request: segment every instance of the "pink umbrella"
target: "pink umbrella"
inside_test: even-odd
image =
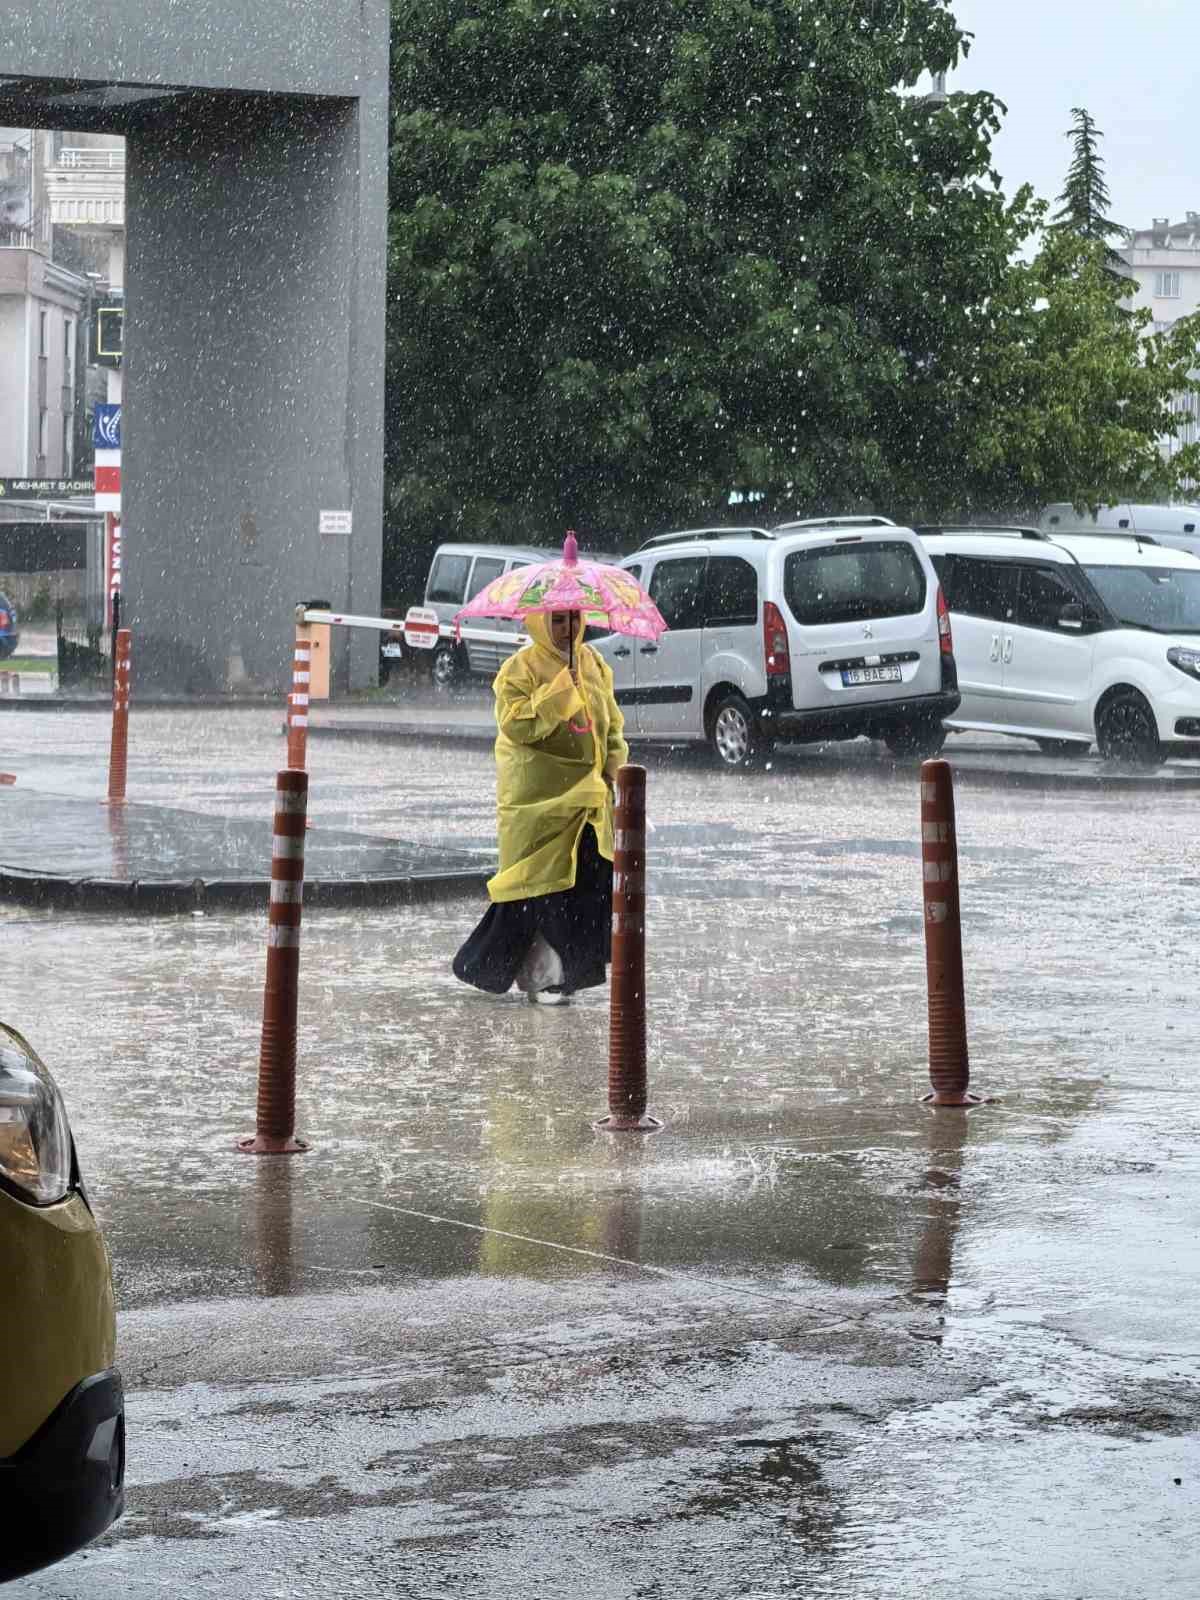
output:
[[[530,614],[560,611],[582,612],[616,632],[654,641],[667,631],[667,624],[647,593],[628,571],[603,563],[579,560],[577,540],[573,531],[567,531],[562,558],[521,567],[492,581],[454,616],[459,631],[463,622],[471,618],[498,617],[519,620]],[[573,669],[573,634],[569,650],[569,666]]]

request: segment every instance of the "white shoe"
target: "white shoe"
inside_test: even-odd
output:
[[[570,996],[560,991],[553,992],[547,988],[529,992],[528,997],[530,1003],[538,1005],[553,1006],[566,1005],[570,1003]]]

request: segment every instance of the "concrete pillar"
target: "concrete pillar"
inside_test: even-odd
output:
[[[127,621],[137,636],[141,687],[195,691],[223,687],[230,657],[239,651],[249,681],[281,689],[290,671],[293,606],[317,595],[348,611],[371,611],[379,605],[381,574],[382,409],[384,216],[363,218],[360,107],[354,100],[213,97],[153,131],[130,133],[127,150],[126,366],[122,467]],[[359,640],[351,675],[350,640],[343,634],[334,657],[335,690],[374,680],[378,640]],[[319,532],[321,510],[353,511],[351,535]]]

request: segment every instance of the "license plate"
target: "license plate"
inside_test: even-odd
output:
[[[385,643],[382,647],[382,655],[386,658],[401,658],[403,654],[403,646],[399,643]]]
[[[846,669],[841,672],[843,686],[855,686],[896,682],[900,682],[902,678],[900,664],[885,665]]]

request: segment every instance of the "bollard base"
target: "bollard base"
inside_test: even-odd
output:
[[[106,797],[101,800],[100,804],[106,806],[123,806],[128,803],[126,797],[122,796],[118,797]]]
[[[984,1097],[970,1093],[939,1092],[935,1091],[921,1097],[921,1103],[944,1108],[968,1108],[984,1104]]]
[[[596,1130],[611,1132],[636,1132],[653,1133],[661,1130],[664,1126],[663,1122],[647,1114],[637,1117],[625,1115],[610,1114],[592,1124]]]
[[[257,1134],[237,1141],[236,1147],[241,1153],[254,1154],[290,1154],[307,1152],[311,1146],[307,1141],[293,1137],[283,1138],[267,1135]]]

